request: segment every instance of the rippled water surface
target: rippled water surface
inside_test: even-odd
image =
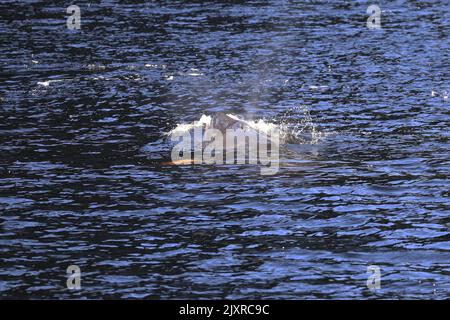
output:
[[[382,2],[381,31],[366,28],[368,1],[151,1],[76,1],[81,9],[81,30],[66,29],[66,1],[2,1],[0,5],[0,177],[0,297],[5,298],[369,298],[412,298],[441,299],[450,297],[449,185],[450,65],[450,17],[448,0]],[[322,139],[316,143],[292,143],[283,151],[280,171],[274,176],[262,176],[258,167],[249,165],[179,166],[167,164],[170,154],[164,135],[178,124],[198,120],[202,114],[224,111],[250,119],[271,119],[296,106],[305,107]],[[366,286],[368,265],[381,267],[381,288],[373,293]],[[66,289],[68,265],[81,267],[81,290]],[[287,120],[301,123],[301,114],[293,112]]]

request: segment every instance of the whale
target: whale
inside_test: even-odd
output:
[[[192,125],[179,126],[169,133],[171,141],[178,143],[172,150],[172,164],[180,165],[195,164],[260,164],[267,165],[278,161],[279,136],[276,126],[268,126],[263,122],[255,122],[242,120],[236,116],[222,112],[217,112],[209,116],[204,116]]]

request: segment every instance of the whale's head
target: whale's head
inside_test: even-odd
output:
[[[231,117],[226,114],[222,112],[218,112],[214,114],[213,114],[211,118],[211,122],[210,127],[219,130],[223,133],[225,133],[227,129],[242,129],[244,124],[240,121]]]

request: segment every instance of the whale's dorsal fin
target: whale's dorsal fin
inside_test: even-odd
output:
[[[212,128],[220,130],[223,134],[228,129],[242,129],[244,124],[240,121],[231,117],[226,114],[222,112],[216,112],[212,117],[211,122],[211,126]]]
[[[216,112],[212,117],[211,126],[216,129],[221,130],[219,131],[225,132],[226,129],[230,129],[235,128],[239,123],[240,122],[234,119],[222,112]]]

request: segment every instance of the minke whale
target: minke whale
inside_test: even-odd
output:
[[[199,164],[257,164],[262,165],[261,170],[261,174],[273,174],[278,171],[279,153],[279,136],[278,127],[274,125],[268,125],[261,120],[257,122],[243,120],[231,114],[226,114],[222,112],[218,112],[208,116],[204,116],[192,125],[180,125],[168,134],[171,142],[176,144],[172,147],[171,159],[171,163],[176,165]]]

